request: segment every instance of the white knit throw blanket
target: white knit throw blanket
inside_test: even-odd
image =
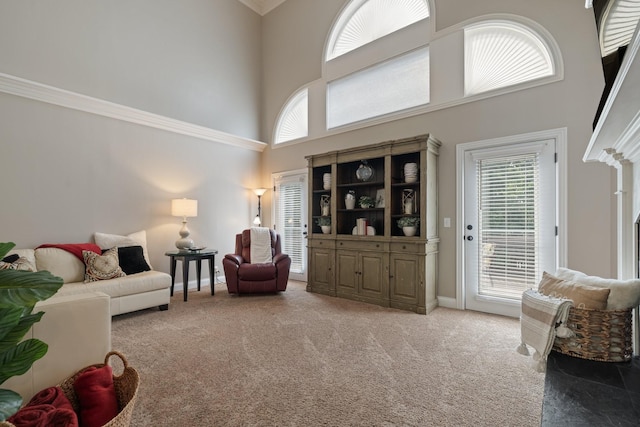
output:
[[[572,336],[573,332],[566,327],[569,310],[573,305],[573,301],[568,299],[546,296],[532,289],[531,289],[524,292],[522,297],[521,326],[521,345],[516,349],[520,354],[529,355],[527,344],[535,349],[533,357],[533,367],[539,372],[545,372],[547,357],[552,348],[556,336],[563,338]]]
[[[251,227],[250,232],[251,243],[250,250],[251,264],[271,263],[272,261],[271,238],[270,229],[266,227]]]

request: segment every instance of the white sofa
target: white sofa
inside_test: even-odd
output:
[[[16,254],[27,259],[34,266],[37,271],[46,270],[63,279],[64,284],[56,294],[56,296],[75,295],[98,291],[107,294],[110,298],[110,312],[112,316],[129,312],[158,306],[160,310],[166,310],[170,301],[171,276],[165,273],[151,270],[122,277],[94,282],[84,283],[85,265],[81,260],[71,253],[63,249],[52,247],[45,248],[12,250],[9,254]]]
[[[29,371],[20,376],[10,378],[0,386],[0,388],[12,390],[22,395],[24,404],[28,402],[34,394],[46,388],[57,384],[84,367],[98,363],[103,363],[106,355],[111,349],[111,325],[110,296],[100,292],[86,292],[81,294],[61,296],[57,295],[36,304],[34,312],[44,311],[45,313],[40,321],[33,326],[24,338],[38,338],[50,346],[45,356],[34,363]]]

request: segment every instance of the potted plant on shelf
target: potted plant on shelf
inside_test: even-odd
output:
[[[359,197],[359,204],[361,208],[365,209],[369,208],[373,208],[375,206],[375,202],[373,198],[369,196],[365,195]]]
[[[323,234],[327,234],[331,233],[331,217],[329,216],[322,216],[318,218],[317,217],[316,223],[317,221],[317,225],[321,227]]]
[[[48,349],[48,345],[40,340],[36,339],[30,339],[22,340],[33,324],[39,322],[43,315],[43,311],[32,313],[34,307],[37,302],[45,300],[54,295],[63,284],[63,280],[47,271],[40,271],[36,272],[23,270],[3,269],[0,273],[0,385],[11,377],[21,375],[28,371],[34,362],[44,356]],[[0,422],[4,421],[20,409],[22,398],[18,393],[5,389],[0,389]],[[0,259],[4,258],[15,245],[15,243],[0,243]]]
[[[405,236],[413,236],[415,235],[420,221],[420,217],[409,216],[405,216],[398,219],[397,223],[398,227],[402,228],[403,232]]]

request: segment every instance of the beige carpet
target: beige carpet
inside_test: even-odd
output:
[[[439,308],[427,316],[309,293],[302,283],[292,282],[283,294],[238,297],[227,294],[225,285],[216,284],[216,296],[211,296],[208,288],[190,292],[188,302],[183,302],[180,292],[173,297],[168,311],[148,310],[116,317],[113,321],[113,348],[122,351],[141,376],[141,384],[131,426],[540,426],[544,377],[529,367],[528,359],[514,351],[519,343],[519,320],[473,312]]]

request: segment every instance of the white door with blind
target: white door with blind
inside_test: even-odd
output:
[[[464,200],[463,231],[465,307],[469,309],[516,317],[520,315],[521,297],[524,290],[537,287],[543,271],[555,271],[557,264],[557,195],[556,140],[546,139],[468,150],[464,151]]]
[[[274,201],[274,227],[281,237],[283,252],[288,254],[291,259],[290,278],[294,280],[307,281],[307,252],[306,245],[307,225],[306,221],[307,215],[307,170],[273,174],[275,196]]]

